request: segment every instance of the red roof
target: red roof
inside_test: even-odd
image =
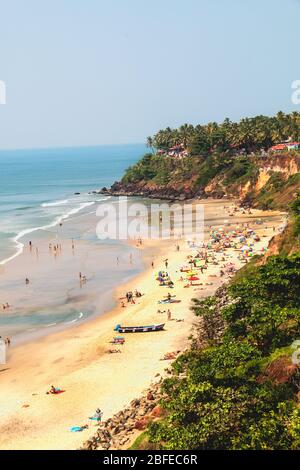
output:
[[[284,150],[286,148],[286,144],[278,144],[272,147],[271,148],[270,150]]]

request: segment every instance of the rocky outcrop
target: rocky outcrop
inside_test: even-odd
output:
[[[260,159],[256,159],[256,164],[260,167],[262,171],[267,173],[272,172],[278,172],[283,173],[287,176],[291,176],[295,174],[300,172],[300,159],[293,154],[286,153],[284,154],[278,154],[270,156],[266,158]]]
[[[121,182],[115,182],[109,189],[105,187],[99,191],[100,194],[116,196],[134,196],[153,199],[159,199],[173,201],[183,201],[197,198],[200,199],[205,199],[209,197],[218,199],[223,198],[225,194],[223,191],[215,190],[208,192],[202,189],[194,189],[186,187],[184,188],[178,188],[170,186],[158,186],[150,185],[144,182],[136,183],[130,183],[125,185]]]
[[[104,187],[98,192],[102,194],[117,196],[134,196],[173,201],[183,201],[195,198],[200,199],[212,198],[216,199],[220,199],[224,197],[233,197],[242,200],[246,200],[249,195],[253,201],[259,195],[270,179],[273,174],[279,173],[285,181],[290,177],[300,172],[300,158],[292,154],[282,154],[270,155],[267,157],[248,156],[249,159],[257,170],[256,174],[249,175],[248,179],[237,180],[228,182],[227,175],[231,167],[222,170],[216,175],[211,177],[203,187],[197,183],[199,175],[199,167],[186,173],[190,176],[185,176],[182,166],[184,166],[183,160],[180,164],[180,173],[176,166],[170,170],[170,180],[166,185],[155,183],[155,180],[143,180],[133,183],[116,182],[109,188]],[[188,168],[190,159],[185,163]]]

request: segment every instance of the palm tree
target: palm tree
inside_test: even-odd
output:
[[[153,137],[149,136],[148,138],[147,136],[147,147],[151,149],[152,153],[154,153],[154,141]]]
[[[183,124],[178,130],[180,138],[180,142],[183,146],[186,149],[189,141],[193,135],[194,131],[194,127],[193,126],[188,124]]]

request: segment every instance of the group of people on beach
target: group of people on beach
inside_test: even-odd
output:
[[[247,262],[248,258],[254,251],[255,243],[260,241],[260,236],[250,227],[248,222],[235,227],[235,230],[231,229],[230,224],[226,228],[210,226],[208,242],[188,242],[189,249],[189,253],[185,260],[186,265],[182,266],[178,266],[178,276],[171,279],[170,272],[172,272],[174,261],[170,255],[170,264],[168,259],[161,259],[161,265],[165,267],[156,274],[156,279],[163,291],[164,287],[167,291],[159,303],[164,304],[170,304],[171,309],[175,302],[179,302],[171,292],[175,292],[175,283],[178,287],[178,281],[188,282],[183,286],[192,288],[193,285],[191,279],[197,279],[199,276],[199,281],[206,270],[212,270],[208,272],[212,276],[218,277],[218,274],[213,274],[217,271],[224,282],[226,276],[230,277],[235,273],[237,266],[230,260],[232,249],[239,252],[238,259],[242,262]],[[137,289],[126,292],[125,296],[121,298],[121,306],[126,308],[126,304],[135,304],[137,299],[144,295]],[[108,349],[107,354],[122,353],[121,349],[125,343],[124,337],[117,336],[110,342],[115,345],[118,345],[118,349]],[[176,307],[172,312],[170,308],[163,310],[159,308],[157,314],[165,314],[168,321],[185,321],[183,320],[176,320]],[[98,423],[102,420],[103,413],[99,407],[89,419]],[[50,395],[58,395],[66,391],[52,385],[46,393]],[[55,245],[49,244],[49,251],[55,255],[61,253],[61,245]],[[81,426],[75,426],[70,430],[73,432],[79,432],[89,428],[88,423]],[[80,285],[85,284],[87,280],[85,275],[80,271],[79,276]],[[176,357],[176,353],[167,353],[163,359],[166,360],[172,360]],[[175,244],[175,249],[178,253],[182,248],[179,244]],[[10,345],[10,338],[5,338],[5,344]],[[3,305],[3,310],[11,306],[7,303]],[[206,286],[211,285],[213,282],[206,282]],[[142,245],[142,240],[138,240],[138,244]],[[29,284],[29,279],[26,277],[26,284]],[[130,262],[132,262],[132,256],[130,253]],[[72,247],[74,250],[74,243],[72,240]],[[151,265],[154,269],[154,260]],[[237,212],[236,207],[232,212]],[[212,267],[216,267],[213,272]],[[119,263],[118,257],[116,262]]]
[[[138,247],[142,247],[143,243],[142,238],[139,237],[137,240],[136,245]]]
[[[126,292],[125,297],[127,301],[127,303],[134,304],[136,303],[135,299],[138,298],[142,297],[142,293],[136,289],[134,292],[134,293],[131,291]],[[126,306],[125,303],[121,297],[121,307],[123,308]]]
[[[59,243],[49,243],[48,246],[49,253],[54,255],[54,257],[55,257],[62,253],[62,245]],[[28,241],[30,242],[28,243],[30,252],[32,252],[33,248],[33,244],[32,241]],[[73,239],[71,241],[72,250],[74,254],[75,247],[75,243]],[[38,257],[39,254],[39,250],[38,247],[35,247],[35,251]]]
[[[55,244],[49,243],[49,252],[54,254],[55,257],[60,254],[61,254],[62,250],[62,245],[60,244]]]
[[[4,341],[4,344],[8,347],[10,346],[11,342],[11,341],[10,337],[7,337],[3,339],[1,335],[0,337],[0,341]]]
[[[132,291],[126,292],[126,294],[125,296],[127,300],[127,303],[135,303],[134,298],[134,297],[137,298],[143,297],[142,296],[141,292],[136,289],[134,293]]]

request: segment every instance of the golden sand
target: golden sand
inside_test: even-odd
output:
[[[115,294],[118,299],[128,290],[138,289],[143,295],[134,305],[118,306],[113,311],[83,324],[12,349],[8,364],[0,369],[0,449],[76,449],[95,432],[96,426],[87,420],[98,406],[103,410],[106,420],[136,397],[156,379],[158,373],[162,374],[169,363],[160,360],[166,353],[185,349],[189,343],[189,337],[194,319],[190,307],[191,298],[209,295],[222,283],[219,274],[220,266],[211,265],[201,277],[202,286],[184,288],[186,282],[180,281],[179,267],[186,264],[186,258],[191,252],[186,242],[180,241],[180,252],[176,250],[174,240],[144,242],[146,270],[127,285],[122,285]],[[109,343],[115,334],[113,328],[118,323],[124,325],[136,325],[166,323],[165,331],[150,333],[125,335],[126,341],[125,346],[113,346]],[[175,284],[172,294],[182,302],[170,305],[158,305],[158,301],[168,294],[168,288],[159,286],[155,279],[155,273],[164,267],[163,261],[165,257],[169,259],[168,271]],[[267,246],[269,240],[274,234],[272,226],[281,224],[277,213],[277,219],[262,226],[255,226],[255,230],[261,235],[261,241],[256,244],[256,252]],[[226,258],[240,267],[237,250],[227,249]],[[61,395],[54,396],[45,394],[52,384],[65,390]],[[80,426],[88,423],[90,428],[80,433],[70,433],[71,426]],[[158,308],[172,311],[172,320],[167,322],[167,315],[157,312]],[[108,354],[104,351],[112,348],[122,349],[122,354]],[[248,220],[247,216],[239,215],[239,221]],[[258,218],[262,214],[256,211],[253,218]],[[220,204],[215,207],[222,212]],[[153,259],[154,269],[150,266]],[[207,287],[206,283],[214,284]],[[219,216],[224,218],[224,212]]]

